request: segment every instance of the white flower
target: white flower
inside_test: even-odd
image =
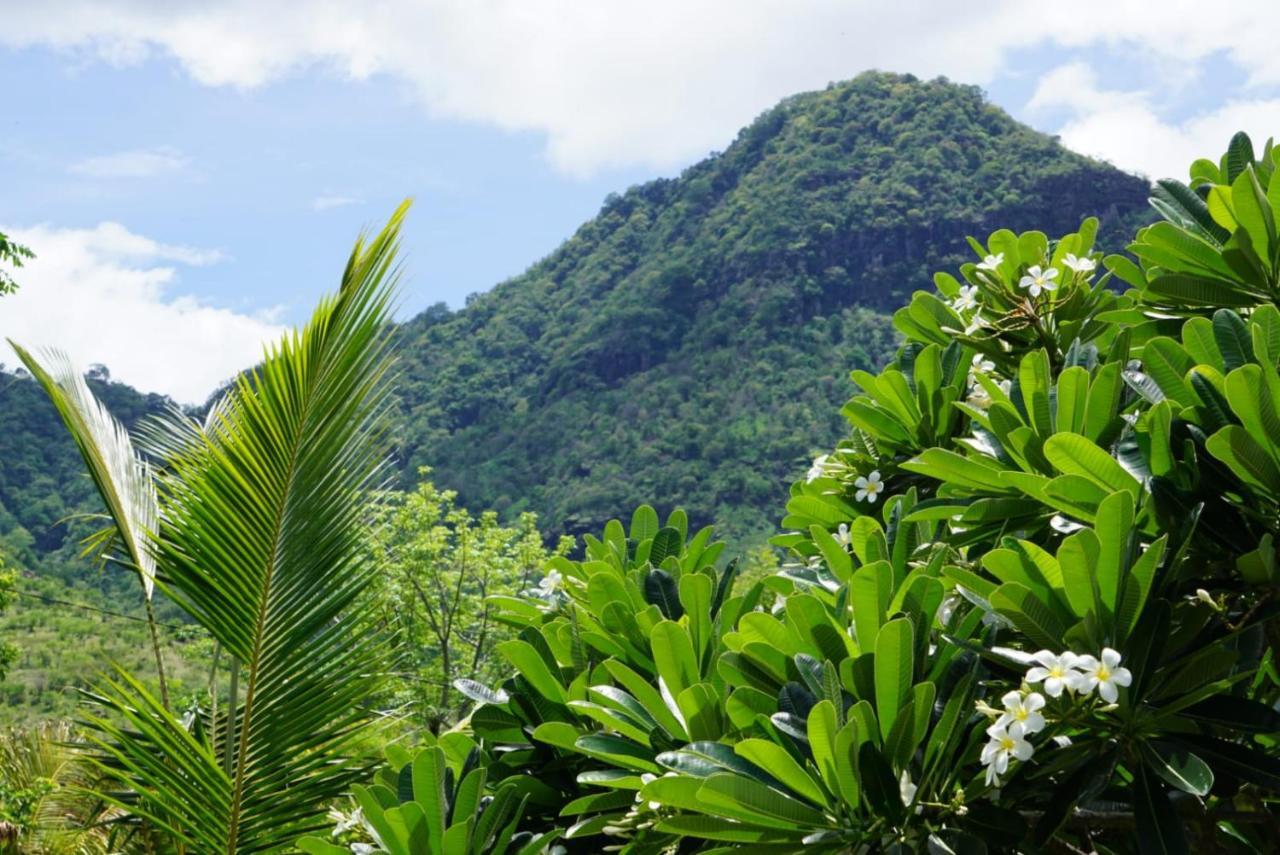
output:
[[[806,482],[810,483],[824,475],[828,459],[828,455],[821,455],[815,459],[806,476]]]
[[[552,596],[560,589],[563,583],[563,576],[558,570],[551,569],[540,582],[538,586],[538,592],[544,596]]]
[[[997,720],[996,724],[1010,726],[1016,723],[1022,725],[1024,733],[1029,734],[1035,733],[1045,728],[1045,719],[1040,710],[1044,708],[1046,702],[1044,696],[1037,692],[1032,692],[1025,696],[1015,690],[1005,694],[1002,699],[1005,710]]]
[[[1071,738],[1065,735],[1057,735],[1050,738],[1060,748],[1065,748],[1070,746],[1073,744]]]
[[[984,354],[980,353],[976,353],[971,360],[971,376],[977,374],[981,373],[985,374],[994,371],[996,367],[994,362],[986,358]]]
[[[851,546],[851,536],[849,526],[845,523],[840,523],[836,532],[833,536],[833,539],[847,549]]]
[[[350,849],[353,855],[373,855],[377,851],[373,845],[365,843],[357,843],[359,842],[350,844]]]
[[[985,256],[982,262],[977,265],[979,270],[995,271],[1004,261],[1004,253],[997,253],[997,254]]]
[[[901,774],[899,783],[900,787],[900,795],[903,805],[909,807],[913,803],[918,788],[912,781],[908,771],[904,770]],[[914,811],[918,814],[923,812],[923,805],[918,805]]]
[[[978,286],[965,286],[960,289],[958,296],[952,302],[952,307],[958,311],[966,311],[974,309],[978,306],[977,298]]]
[[[878,470],[874,470],[869,476],[859,476],[854,482],[857,489],[856,496],[857,501],[867,501],[873,503],[877,500],[878,496],[883,490],[885,485]]]
[[[1089,274],[1095,270],[1096,266],[1096,261],[1087,257],[1078,257],[1073,254],[1068,253],[1062,262],[1069,268],[1078,273]]]
[[[987,323],[982,316],[980,310],[973,315],[973,317],[966,326],[964,333],[971,336],[980,330]]]
[[[1108,703],[1115,703],[1118,698],[1118,687],[1129,686],[1132,680],[1131,672],[1126,668],[1120,667],[1121,655],[1112,648],[1104,648],[1100,660],[1092,656],[1083,656],[1078,658],[1075,665],[1081,672],[1079,691],[1087,694],[1096,687],[1099,696]]]
[[[1026,683],[1033,684],[1043,682],[1045,693],[1054,698],[1061,696],[1063,690],[1078,691],[1081,675],[1074,669],[1078,660],[1076,654],[1067,651],[1058,656],[1047,650],[1041,650],[1032,655],[1038,665],[1029,669],[1025,676]]]
[[[987,767],[986,778],[987,785],[1000,786],[999,776],[1007,771],[1011,758],[1023,761],[1030,759],[1034,752],[1034,748],[1025,738],[1025,732],[1021,724],[1015,723],[1008,726],[997,724],[990,726],[986,731],[991,740],[984,746],[980,760]]]
[[[1043,292],[1055,290],[1058,283],[1053,281],[1059,273],[1054,267],[1044,271],[1038,264],[1028,268],[1027,274],[1023,276],[1019,282],[1019,287],[1027,289],[1032,297],[1037,297]]]

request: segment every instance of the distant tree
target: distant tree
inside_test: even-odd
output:
[[[6,568],[3,554],[0,554],[0,613],[10,604],[15,597],[14,588],[17,578],[16,572]],[[16,646],[0,637],[0,682],[4,679],[9,665],[15,660],[18,652]]]
[[[474,516],[456,503],[456,492],[438,490],[427,478],[431,470],[423,468],[418,472],[423,479],[412,493],[387,493],[376,507],[377,524],[372,527],[372,547],[383,567],[381,593],[387,621],[400,640],[403,678],[397,690],[425,725],[435,731],[450,722],[467,699],[453,686],[457,679],[486,683],[504,670],[493,654],[494,646],[509,635],[507,628],[494,622],[487,596],[516,595],[535,587],[543,578],[543,567],[550,556],[568,553],[573,541],[565,537],[551,550],[544,545],[534,513],[523,513],[512,527],[500,525],[495,511]]]

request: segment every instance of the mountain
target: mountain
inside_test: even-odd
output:
[[[970,257],[963,237],[1002,227],[1067,232],[1088,214],[1103,217],[1102,245],[1116,250],[1146,213],[1147,182],[1078,155],[987,103],[979,88],[872,72],[848,82],[789,98],[754,121],[726,148],[671,179],[652,181],[606,199],[600,213],[545,259],[453,312],[437,305],[402,326],[397,339],[401,354],[399,461],[407,485],[424,465],[468,507],[537,511],[551,533],[591,530],[640,501],[686,506],[697,521],[720,520],[733,535],[760,536],[774,526],[789,481],[805,471],[812,450],[830,445],[840,434],[838,407],[850,394],[849,369],[875,367],[890,355],[896,338],[886,313],[929,282],[931,274]],[[73,558],[76,542],[92,525],[58,521],[95,508],[76,453],[32,380],[0,374],[0,548],[26,569],[108,589],[113,575],[92,576]],[[143,395],[98,373],[92,384],[127,424],[167,404],[160,396]]]
[[[929,282],[933,272],[972,258],[963,238],[1004,227],[1066,233],[1089,214],[1103,218],[1102,245],[1116,251],[1147,214],[1148,182],[1074,153],[987,103],[979,88],[872,72],[846,83],[787,99],[744,129],[730,146],[671,179],[653,181],[607,199],[600,213],[550,256],[452,313],[437,307],[405,324],[399,336],[404,365],[402,458],[410,471],[427,464],[472,507],[538,511],[543,521],[571,533],[592,529],[641,501],[684,506],[703,521],[716,518],[737,535],[755,535],[774,526],[790,480],[805,471],[811,449],[829,447],[840,434],[838,406],[852,394],[847,371],[882,364],[895,344],[886,315]]]

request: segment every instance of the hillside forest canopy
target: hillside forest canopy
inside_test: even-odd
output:
[[[534,519],[462,512],[455,494],[424,483],[407,495],[382,490],[395,410],[391,308],[402,206],[382,230],[358,239],[336,291],[199,416],[168,408],[127,430],[60,352],[13,349],[59,417],[105,510],[87,545],[142,603],[149,659],[100,670],[73,724],[16,730],[3,741],[0,843],[12,851],[406,853],[766,852],[1267,851],[1274,837],[1280,776],[1276,541],[1280,512],[1280,149],[1236,134],[1221,157],[1194,161],[1185,181],[1162,179],[1150,191],[1158,222],[1137,228],[1122,252],[1099,251],[1100,220],[1090,216],[1058,231],[998,228],[968,239],[968,258],[942,268],[891,315],[899,343],[880,369],[853,369],[854,395],[838,410],[845,429],[788,489],[770,545],[786,555],[780,567],[757,567],[683,510],[643,505],[570,543],[543,540]],[[160,624],[180,620],[208,646],[206,678],[182,691],[168,671]]]

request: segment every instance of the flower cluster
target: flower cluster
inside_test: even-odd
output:
[[[1118,688],[1130,685],[1132,678],[1130,671],[1120,665],[1121,655],[1113,649],[1105,647],[1098,657],[1067,652],[1056,654],[1048,650],[1039,651],[1029,657],[1035,664],[1027,670],[1024,679],[1026,685],[1041,685],[1045,692],[1013,690],[1001,697],[1002,711],[980,704],[980,709],[996,716],[994,723],[987,728],[988,741],[981,753],[980,760],[986,768],[986,784],[1000,786],[1000,776],[1006,773],[1012,760],[1028,761],[1036,750],[1028,738],[1045,729],[1047,722],[1045,717],[1046,697],[1061,698],[1065,693],[1081,700],[1095,692],[1106,704],[1115,704],[1118,698]],[[1054,739],[1060,745],[1070,744],[1068,737],[1061,736]]]
[[[1026,682],[1033,684],[1043,682],[1046,693],[1053,697],[1059,697],[1064,690],[1086,697],[1096,689],[1098,696],[1107,703],[1115,703],[1118,698],[1118,688],[1129,686],[1132,680],[1131,672],[1126,668],[1120,666],[1121,655],[1112,648],[1104,648],[1099,657],[1066,652],[1055,656],[1051,651],[1042,650],[1032,655],[1038,664],[1027,671]]]

